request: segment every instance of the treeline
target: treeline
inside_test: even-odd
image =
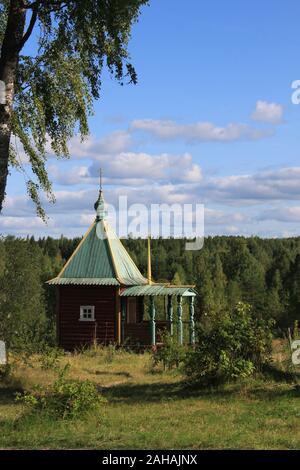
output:
[[[278,239],[268,239],[220,236],[222,237],[206,237],[203,249],[198,251],[186,251],[185,240],[173,239],[155,239],[151,240],[152,256],[152,274],[155,281],[169,281],[175,284],[195,284],[198,292],[196,311],[196,317],[209,319],[233,308],[240,301],[251,304],[257,318],[271,318],[275,320],[276,331],[280,334],[300,318],[300,238]],[[32,238],[22,239],[10,237],[0,239],[0,335],[16,346],[26,343],[45,340],[53,344],[55,340],[55,300],[54,289],[46,285],[45,281],[56,276],[79,242],[81,238],[69,239],[63,237],[56,239],[49,237],[36,240]],[[123,243],[145,276],[147,268],[147,241],[142,239],[126,239]]]
[[[152,240],[152,271],[154,279],[158,281],[170,281],[176,284],[195,284],[198,293],[197,302],[197,314],[198,320],[202,316],[213,317],[234,308],[239,301],[251,304],[257,318],[274,319],[278,333],[293,325],[295,320],[300,320],[300,237],[284,239],[261,239],[257,237],[220,237],[206,237],[203,249],[196,251],[186,251],[185,246],[185,240],[174,239],[164,240]],[[141,269],[146,273],[147,253],[146,242],[142,240],[134,240],[130,239],[123,242]]]

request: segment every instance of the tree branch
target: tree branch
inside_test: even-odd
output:
[[[69,1],[55,0],[36,0],[31,2],[31,3],[20,0],[20,4],[23,9],[28,10],[38,10],[40,6],[47,9],[50,12],[55,12],[60,10],[68,6]]]
[[[19,45],[19,50],[20,52],[26,42],[29,38],[32,32],[37,19],[37,15],[38,15],[37,9],[34,9],[32,13],[32,14],[28,28],[21,41]]]

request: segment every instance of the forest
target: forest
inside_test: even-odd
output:
[[[198,323],[220,315],[225,311],[231,311],[239,301],[246,302],[252,306],[253,315],[260,319],[273,320],[275,337],[285,336],[288,327],[293,327],[295,320],[299,319],[300,303],[300,237],[284,239],[269,239],[219,236],[221,237],[206,237],[203,249],[199,251],[185,251],[185,239],[152,239],[151,244],[152,266],[152,276],[155,281],[167,281],[173,284],[195,284],[198,295],[196,305],[196,319]],[[24,239],[9,236],[1,238],[0,245],[0,331],[7,344],[15,348],[36,347],[44,342],[55,346],[55,290],[47,285],[46,281],[56,276],[79,242],[80,238],[68,239],[62,236],[58,239],[48,237],[35,240],[33,237]],[[146,275],[147,257],[147,240],[130,238],[122,241],[144,275]]]

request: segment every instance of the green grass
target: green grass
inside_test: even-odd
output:
[[[107,404],[80,419],[72,420],[55,420],[42,413],[32,413],[22,405],[14,401],[14,393],[21,389],[30,390],[36,382],[46,387],[54,380],[55,372],[41,370],[38,357],[33,358],[30,365],[24,365],[16,360],[12,380],[0,386],[0,448],[52,448],[148,449],[300,449],[300,443],[300,390],[297,385],[280,381],[280,376],[268,381],[252,380],[212,390],[201,390],[187,385],[179,372],[150,372],[150,354],[140,355],[122,352],[112,354],[100,348],[99,351],[62,357],[61,364],[71,362],[71,377],[93,380],[108,400]]]

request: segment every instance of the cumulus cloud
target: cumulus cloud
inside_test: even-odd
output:
[[[162,120],[145,119],[141,120],[134,120],[131,125],[131,129],[147,132],[161,140],[167,140],[184,139],[187,143],[208,142],[227,142],[249,140],[258,140],[273,135],[274,131],[271,129],[257,129],[245,124],[235,123],[231,123],[224,127],[218,127],[209,122],[198,122],[191,124],[179,124],[171,120]]]
[[[250,218],[245,214],[238,212],[233,213],[231,212],[215,209],[209,208],[205,208],[205,222],[209,224],[218,225],[227,225],[229,220],[232,223],[239,223],[249,221]]]
[[[257,215],[257,220],[262,221],[272,220],[280,222],[284,222],[295,223],[299,224],[300,220],[300,206],[296,206],[292,207],[276,208],[263,211],[258,217]]]
[[[256,107],[254,111],[251,115],[252,120],[257,121],[273,124],[279,124],[283,122],[283,106],[277,103],[258,100],[256,103]]]
[[[180,155],[174,155],[165,153],[156,155],[140,152],[122,152],[109,159],[105,156],[98,155],[90,166],[73,167],[67,172],[63,171],[58,165],[50,165],[49,170],[50,174],[54,181],[62,185],[72,185],[82,183],[88,183],[97,184],[99,177],[99,167],[102,166],[105,175],[103,181],[105,185],[142,186],[155,182],[165,183],[169,182],[176,183],[199,183],[202,179],[202,172],[200,166],[193,162],[192,156],[187,153]]]
[[[0,222],[0,232],[22,234],[31,233],[59,235],[63,233],[70,236],[81,235],[94,217],[93,205],[98,195],[99,167],[104,169],[105,199],[117,209],[119,196],[128,196],[128,205],[137,203],[144,204],[148,207],[152,204],[206,204],[205,219],[209,233],[247,233],[252,233],[253,221],[268,233],[270,220],[295,223],[300,221],[300,207],[290,207],[286,209],[271,207],[285,200],[288,207],[291,201],[300,200],[300,167],[291,167],[246,174],[238,174],[220,177],[203,175],[200,166],[190,153],[160,153],[154,154],[141,151],[135,147],[134,137],[137,131],[144,131],[161,140],[170,141],[181,139],[188,143],[207,142],[230,142],[246,140],[257,140],[272,135],[273,129],[262,130],[246,124],[232,123],[220,128],[209,122],[197,122],[190,124],[180,124],[171,120],[157,120],[145,119],[133,121],[129,129],[113,132],[100,139],[90,136],[83,144],[77,136],[70,141],[71,162],[55,162],[49,159],[48,168],[50,177],[60,190],[55,186],[56,204],[50,205],[42,195],[42,201],[50,218],[46,227],[40,219],[35,217],[35,209],[33,203],[23,195],[7,196],[3,213]],[[255,120],[277,124],[283,120],[283,108],[278,104],[259,101],[252,116]],[[260,203],[260,209],[265,209],[266,202],[270,207],[258,216],[254,206]]]
[[[83,183],[94,183],[94,178],[91,178],[88,166],[77,166],[73,167],[67,171],[63,171],[63,169],[56,164],[52,164],[48,166],[48,172],[50,177],[55,183],[63,185],[73,185]],[[99,169],[98,172],[99,175]]]
[[[5,216],[0,218],[0,230],[17,229],[21,233],[28,233],[32,229],[38,229],[43,228],[45,224],[42,220],[37,217],[27,217],[9,216]]]
[[[108,161],[103,162],[106,166],[106,172],[111,178],[124,179],[141,179],[143,185],[145,181],[152,182],[150,181],[173,182],[199,182],[202,178],[202,174],[200,166],[193,162],[192,156],[187,153],[180,155],[174,155],[165,153],[158,155],[153,155],[145,153],[124,152],[115,156],[115,158]],[[94,164],[91,170],[94,174],[97,169]]]
[[[96,139],[94,136],[90,136],[81,143],[80,136],[76,136],[71,139],[69,145],[69,151],[72,158],[81,159],[94,159],[103,156],[109,157],[116,154],[127,150],[132,147],[133,141],[131,133],[125,130],[117,130],[100,139]]]
[[[300,189],[299,185],[300,167],[258,172],[251,175],[237,175],[219,178],[207,179],[203,178],[199,183],[166,183],[147,181],[144,185],[130,186],[122,185],[108,186],[105,190],[105,197],[109,205],[109,213],[119,209],[119,197],[127,196],[128,207],[136,203],[145,205],[149,209],[152,204],[188,204],[205,203],[205,218],[206,234],[226,234],[242,233],[246,235],[254,232],[261,235],[283,236],[282,228],[279,224],[283,222],[295,224],[300,222],[300,206],[291,206],[291,201],[300,200]],[[49,235],[58,236],[63,233],[67,236],[82,235],[95,216],[93,205],[97,197],[97,187],[93,189],[84,189],[76,191],[66,190],[55,192],[57,203],[53,205],[45,203],[45,207],[50,219],[47,226],[43,225],[42,221],[35,217],[33,204],[20,196],[11,196],[7,198],[3,214],[0,220],[0,232],[4,233]],[[258,216],[255,207],[258,203],[263,209]],[[271,234],[270,220],[276,221]],[[238,206],[238,210],[229,210],[230,207]],[[283,201],[286,201],[286,207],[283,207]],[[292,229],[286,224],[288,230]]]
[[[259,172],[251,175],[235,175],[226,177],[209,179],[202,187],[202,194],[205,194],[207,199],[211,199],[219,201],[226,201],[227,203],[242,204],[255,204],[273,200],[291,200],[300,199],[300,187],[299,183],[300,171],[300,167],[291,167],[277,170]]]

